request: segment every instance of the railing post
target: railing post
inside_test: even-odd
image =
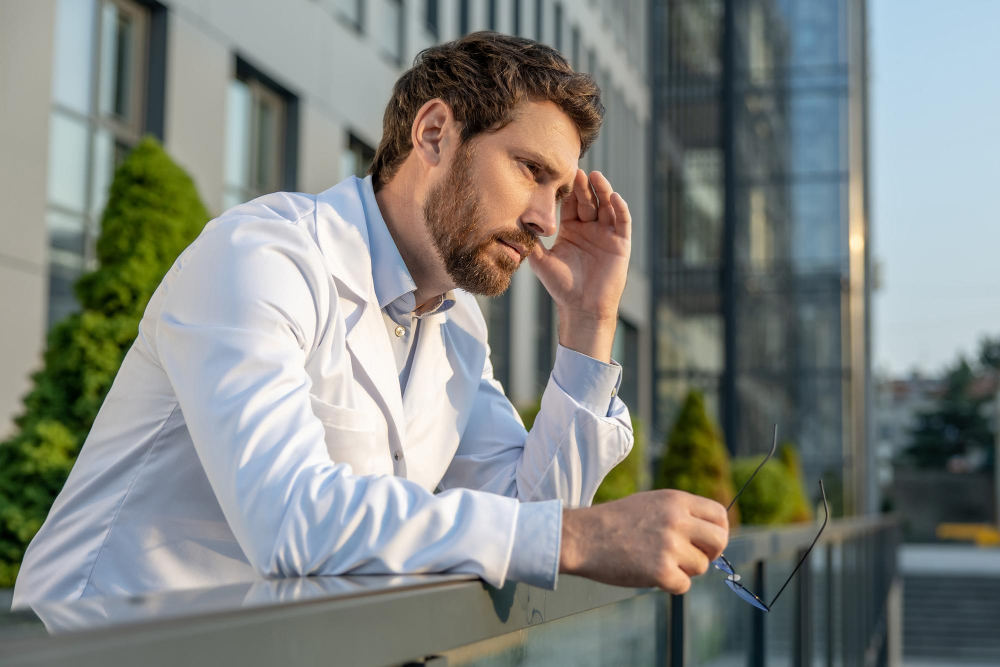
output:
[[[669,667],[683,667],[685,663],[685,635],[684,624],[685,596],[681,595],[671,595],[670,620],[670,636]]]
[[[826,547],[826,620],[826,631],[825,635],[826,645],[826,663],[827,667],[834,667],[834,637],[835,617],[833,565],[833,545],[829,543]]]
[[[766,663],[766,654],[765,650],[766,632],[765,622],[767,614],[755,609],[752,619],[751,646],[750,667],[764,667]],[[763,560],[756,562],[754,569],[754,579],[753,590],[762,592],[760,594],[766,596],[765,579],[765,565]]]
[[[812,590],[812,569],[807,561],[799,571],[796,586],[797,590],[796,611],[797,625],[794,640],[794,648],[795,664],[801,667],[812,666]],[[797,558],[803,557],[801,551]]]

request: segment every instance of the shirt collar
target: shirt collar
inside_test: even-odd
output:
[[[381,311],[392,305],[391,310],[401,313],[411,313],[416,309],[415,297],[416,285],[400,254],[378,207],[372,183],[372,176],[368,175],[360,181],[362,201],[369,233],[370,249],[375,293]],[[430,306],[422,315],[445,311],[454,305],[455,297],[453,291],[449,291],[439,297],[438,303]]]

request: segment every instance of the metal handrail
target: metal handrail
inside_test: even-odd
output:
[[[397,664],[502,636],[565,617],[648,594],[658,594],[656,590],[618,588],[567,575],[560,576],[556,592],[510,582],[501,590],[464,575],[420,575],[392,577],[319,577],[259,581],[214,588],[153,594],[136,598],[111,598],[42,605],[34,612],[21,612],[12,617],[17,623],[0,623],[0,665],[72,664],[105,667],[110,664],[178,665],[205,661],[206,656],[215,656],[214,662],[249,667],[257,664],[326,662],[332,664],[367,665]],[[815,535],[814,524],[799,527],[743,531],[733,535],[726,553],[740,562],[763,561],[806,547]],[[874,517],[831,521],[821,541],[831,544],[892,526],[892,518]]]

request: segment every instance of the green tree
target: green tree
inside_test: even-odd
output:
[[[209,217],[189,176],[172,161],[153,138],[143,139],[117,169],[111,187],[96,248],[100,267],[80,278],[74,288],[82,310],[60,321],[49,331],[42,369],[33,375],[33,387],[24,400],[24,410],[15,421],[16,433],[0,445],[0,587],[13,586],[25,548],[41,526],[56,495],[60,491],[125,355],[137,335],[138,325],[147,302],[176,257],[197,236]]]
[[[992,394],[977,392],[977,380],[990,368],[988,364],[992,363],[992,345],[988,340],[983,343],[981,351],[981,363],[975,368],[962,356],[946,374],[944,392],[934,408],[918,414],[916,425],[911,434],[911,445],[904,451],[904,459],[919,468],[943,469],[952,457],[964,455],[976,450],[992,451],[994,446],[994,433],[988,418],[989,407],[994,398]]]
[[[788,469],[779,461],[771,461],[763,466],[739,498],[737,502],[742,522],[748,525],[777,525],[790,523],[794,514],[795,494],[794,480]],[[761,462],[763,455],[734,458],[732,469],[733,482],[737,488],[742,488]]]
[[[786,442],[781,447],[778,454],[779,462],[783,464],[791,478],[793,486],[793,500],[790,521],[795,523],[812,521],[813,515],[812,506],[807,492],[800,458],[796,448],[791,442]]]
[[[729,505],[735,494],[730,471],[729,455],[718,429],[712,424],[706,411],[702,394],[693,390],[688,395],[668,439],[668,447],[658,466],[654,487],[678,489],[715,500],[725,506]],[[730,511],[730,525],[737,525],[739,518],[735,511]]]

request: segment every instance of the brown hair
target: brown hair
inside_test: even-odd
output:
[[[382,138],[370,170],[376,190],[393,178],[412,148],[411,137],[412,125],[419,110],[429,100],[440,98],[449,105],[456,120],[462,124],[461,140],[463,144],[479,134],[498,131],[513,121],[516,108],[521,101],[550,101],[558,105],[577,127],[580,135],[582,156],[595,140],[604,116],[599,87],[590,75],[575,72],[559,52],[545,45],[530,40],[489,31],[480,31],[454,41],[431,47],[418,54],[412,67],[399,78],[384,114]]]

